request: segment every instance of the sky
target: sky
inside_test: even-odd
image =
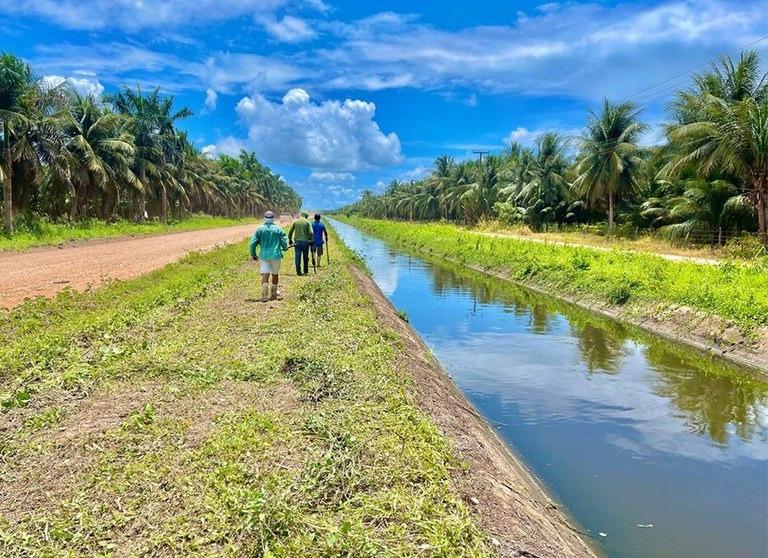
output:
[[[193,142],[208,155],[252,150],[304,196],[306,208],[331,208],[355,200],[365,188],[380,192],[391,179],[419,179],[427,174],[437,156],[474,157],[473,149],[500,150],[511,140],[531,146],[538,134],[551,130],[576,138],[582,131],[589,109],[597,109],[604,98],[637,102],[650,129],[642,141],[651,144],[659,141],[668,103],[675,91],[690,84],[690,73],[705,70],[710,61],[723,54],[734,56],[750,43],[768,59],[768,0],[668,0],[561,2],[490,0],[471,2],[464,0],[365,2],[345,0],[0,0],[0,51],[12,51],[33,65],[43,80],[54,85],[67,80],[81,93],[111,92],[122,86],[158,87],[195,113],[181,124]]]

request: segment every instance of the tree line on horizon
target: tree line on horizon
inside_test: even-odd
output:
[[[513,142],[500,153],[487,156],[482,162],[439,156],[427,178],[409,182],[393,180],[380,195],[367,190],[358,201],[342,208],[340,212],[376,218],[473,223],[486,219],[525,224],[537,231],[553,226],[606,223],[609,231],[618,223],[637,231],[656,231],[669,237],[723,244],[728,235],[758,231],[764,244],[768,244],[768,74],[761,73],[761,60],[755,51],[743,51],[737,60],[722,56],[709,71],[694,75],[692,87],[678,92],[669,107],[670,120],[665,126],[665,143],[650,147],[639,144],[648,127],[640,119],[640,109],[633,103],[604,101],[599,111],[590,110],[583,135],[572,139],[550,131],[539,136],[531,148]]]
[[[77,94],[66,82],[54,88],[40,79],[31,66],[12,53],[0,53],[0,182],[3,192],[3,221],[6,234],[11,234],[18,216],[32,223],[38,217],[71,221],[86,218],[143,220],[156,217],[164,222],[192,213],[237,217],[258,215],[265,209],[294,212],[301,206],[301,197],[281,178],[260,162],[255,154],[242,150],[238,157],[223,155],[213,158],[202,153],[176,125],[193,114],[187,107],[175,107],[174,97],[160,94],[160,90],[122,87],[117,93],[99,96]]]

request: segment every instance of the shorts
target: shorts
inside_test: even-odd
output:
[[[260,259],[260,270],[261,274],[269,274],[278,275],[280,268],[282,259]]]
[[[317,254],[320,258],[323,254],[324,246],[325,245],[321,244],[319,245],[313,245],[312,248],[312,252]]]

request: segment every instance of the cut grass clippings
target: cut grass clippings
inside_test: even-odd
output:
[[[0,417],[0,555],[8,557],[154,555],[203,556],[490,556],[492,551],[451,482],[450,473],[455,464],[450,444],[415,402],[410,378],[396,370],[395,359],[399,338],[379,325],[369,299],[360,292],[346,266],[354,257],[337,243],[333,266],[307,277],[283,276],[285,301],[266,304],[257,303],[259,277],[242,243],[187,258],[144,277],[114,284],[95,292],[61,294],[56,300],[31,301],[0,317],[0,364],[4,409]]]
[[[746,333],[757,327],[768,326],[768,261],[749,266],[735,265],[727,262],[718,266],[704,265],[688,262],[673,262],[654,255],[623,251],[607,251],[580,247],[544,244],[512,238],[488,237],[447,224],[411,223],[347,217],[341,219],[373,235],[465,264],[504,274],[514,280],[542,285],[551,291],[579,297],[586,296],[618,307],[634,303],[646,306],[686,306],[698,311],[717,316],[737,325]]]
[[[44,220],[35,221],[32,225],[19,225],[13,235],[9,236],[0,231],[0,251],[22,250],[34,247],[56,245],[71,241],[111,238],[123,236],[156,234],[197,230],[222,227],[253,222],[253,219],[241,219],[218,217],[200,214],[192,215],[166,225],[158,221],[149,221],[142,223],[123,220],[110,223],[94,219],[59,224]]]

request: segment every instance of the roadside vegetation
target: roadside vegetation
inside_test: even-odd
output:
[[[54,300],[34,300],[0,316],[0,554],[11,557],[44,556],[182,555],[187,556],[491,556],[492,551],[450,482],[450,471],[457,466],[449,443],[416,404],[409,377],[394,367],[399,338],[378,323],[370,300],[360,292],[346,266],[355,257],[337,244],[332,265],[316,276],[284,276],[286,300],[276,304],[257,303],[258,269],[245,259],[246,245],[240,244],[187,258],[143,277],[84,293],[63,292]]]
[[[692,88],[678,92],[669,108],[669,120],[665,126],[665,142],[649,148],[640,143],[647,130],[636,104],[605,100],[599,109],[589,112],[584,132],[578,137],[565,137],[553,132],[542,134],[531,148],[513,142],[503,152],[475,161],[439,156],[426,179],[410,182],[392,181],[381,195],[366,190],[360,200],[338,211],[370,218],[429,221],[441,220],[470,224],[491,220],[506,225],[525,225],[534,231],[590,226],[621,236],[656,235],[671,241],[718,247],[731,242],[755,246],[757,254],[768,242],[768,76],[761,72],[761,61],[756,51],[744,51],[738,59],[722,58],[708,71],[694,76]],[[752,234],[754,241],[741,239]]]
[[[514,280],[540,285],[555,293],[575,296],[583,300],[585,296],[611,305],[620,306],[638,303],[646,313],[650,309],[659,312],[667,307],[685,306],[736,323],[745,333],[768,325],[768,259],[759,264],[748,266],[725,263],[717,266],[697,264],[692,262],[672,262],[655,255],[614,250],[604,251],[590,248],[537,243],[510,237],[490,237],[449,224],[407,223],[351,217],[343,220],[371,234],[466,264],[502,274]]]
[[[138,222],[121,219],[113,222],[106,222],[96,219],[83,219],[68,223],[58,223],[45,219],[37,219],[30,223],[25,223],[16,229],[12,236],[0,235],[0,251],[9,250],[23,250],[31,247],[56,245],[72,241],[139,235],[167,233],[206,229],[248,223],[252,219],[219,217],[202,214],[195,214],[164,224],[155,220]]]
[[[197,213],[228,217],[258,216],[266,207],[278,212],[297,210],[301,205],[301,197],[276,174],[259,162],[254,154],[242,151],[238,157],[223,155],[213,158],[196,148],[177,124],[193,114],[188,108],[176,106],[173,96],[163,96],[158,89],[146,91],[124,87],[116,93],[99,97],[78,95],[66,82],[56,85],[42,80],[28,64],[12,53],[0,53],[0,182],[3,192],[3,229],[7,238],[17,225],[23,230],[35,229],[41,219],[56,222],[76,223],[79,219],[126,220],[143,221],[154,217],[164,223]]]

